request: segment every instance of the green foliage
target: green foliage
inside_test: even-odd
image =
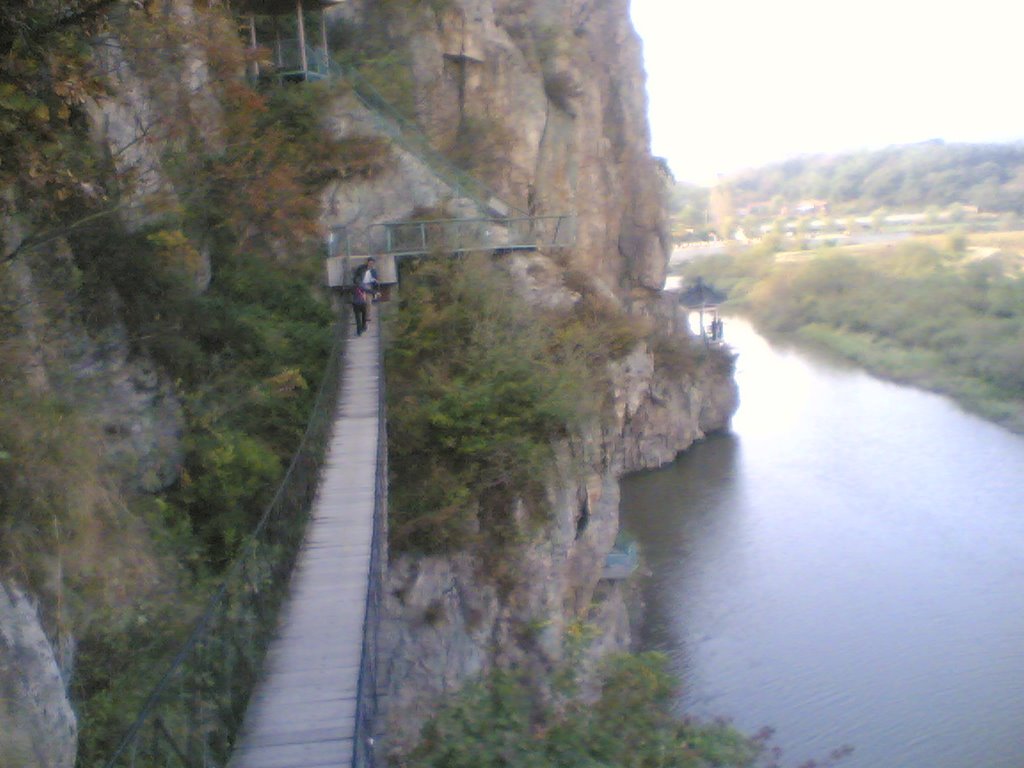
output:
[[[390,452],[392,475],[391,543],[395,548],[434,552],[461,548],[480,537],[500,541],[515,538],[514,505],[521,500],[533,515],[544,514],[543,487],[552,457],[551,443],[592,410],[595,395],[587,389],[583,360],[571,350],[559,347],[557,331],[517,298],[506,277],[482,259],[463,262],[435,261],[404,272],[401,308],[394,322],[394,338],[387,351]]]
[[[649,319],[631,317],[591,288],[583,275],[568,274],[566,286],[582,296],[568,313],[546,312],[530,306],[518,295],[510,277],[485,259],[433,259],[403,273],[402,298],[387,356],[391,480],[390,543],[396,550],[434,553],[458,550],[480,543],[500,545],[516,542],[525,532],[515,518],[519,504],[530,520],[546,519],[548,511],[543,491],[553,457],[552,441],[573,434],[581,424],[600,418],[609,392],[608,364],[645,344],[654,352],[656,366],[672,375],[684,378],[704,366],[731,366],[729,358],[717,358],[702,346],[655,332]]]
[[[14,190],[33,201],[37,219],[52,225],[61,220],[63,203],[84,196],[84,184],[94,176],[95,164],[87,144],[85,103],[102,92],[102,85],[92,72],[88,35],[96,33],[102,27],[102,9],[110,3],[89,3],[82,0],[26,0],[22,2],[0,4],[0,191]],[[12,197],[0,193],[0,213],[8,212]]]
[[[329,343],[331,312],[311,294],[307,282],[265,262],[231,258],[223,264],[208,292],[194,304],[196,311],[183,324],[182,346],[191,345],[193,354],[185,358],[190,364],[178,373],[190,385],[185,403],[189,425],[186,460],[180,483],[168,499],[186,512],[214,560],[224,562],[231,558],[242,536],[252,528],[301,435],[315,390],[307,383],[320,381]]]
[[[679,243],[697,240],[706,240],[708,236],[707,227],[707,220],[709,208],[709,189],[678,181],[670,187],[668,204],[673,241]]]
[[[405,768],[537,768],[571,766],[582,768],[701,768],[705,766],[752,766],[763,749],[762,742],[745,737],[724,724],[703,724],[678,718],[671,712],[677,683],[667,672],[666,659],[658,653],[614,656],[605,663],[600,698],[592,704],[573,699],[558,706],[539,701],[526,680],[509,672],[497,672],[485,680],[469,685],[456,695],[424,726],[421,743],[398,763]]]
[[[759,265],[746,282],[734,278],[743,270],[739,259],[727,257],[690,264],[688,270],[716,282],[734,279],[730,301],[747,309],[759,325],[771,332],[797,335],[855,361],[880,374],[952,394],[967,406],[1018,430],[1024,429],[1024,288],[1018,274],[1020,258],[1006,258],[1005,251],[980,259],[953,242],[954,250],[940,250],[924,241],[909,241],[891,249],[848,255],[822,252],[806,262]]]
[[[407,41],[391,34],[391,19],[399,15],[412,13],[418,10],[407,6],[429,7],[428,3],[415,0],[395,0],[387,3],[376,3],[368,7],[366,16],[358,27],[341,20],[332,28],[330,43],[333,57],[345,66],[355,68],[375,92],[407,119],[416,119],[416,88]],[[433,0],[439,4],[450,0]]]
[[[845,210],[872,211],[881,207],[920,210],[962,204],[972,204],[986,211],[1024,212],[1024,144],[946,144],[939,141],[894,147],[878,151],[840,155],[806,156],[740,174],[731,180],[737,203],[743,205],[770,200],[777,196],[792,203],[807,198],[823,198]]]
[[[415,84],[408,55],[403,50],[391,50],[377,55],[364,55],[358,59],[358,70],[385,100],[392,105],[403,115],[409,118],[416,118]]]
[[[189,593],[167,593],[121,607],[121,611],[101,617],[88,632],[81,635],[77,649],[71,695],[77,706],[79,735],[77,764],[81,766],[99,766],[110,754],[166,668],[162,660],[169,659],[182,643],[196,617],[198,607]]]
[[[30,241],[55,247],[26,249],[0,265],[0,571],[36,594],[55,643],[74,636],[78,651],[71,687],[81,726],[81,764],[96,764],[123,727],[190,623],[209,584],[253,527],[299,441],[325,364],[333,314],[313,287],[321,278],[317,189],[329,178],[372,174],[386,158],[382,146],[367,142],[342,149],[340,162],[321,122],[326,94],[315,87],[255,91],[241,80],[241,47],[229,18],[216,4],[197,4],[194,24],[154,10],[156,4],[28,0],[0,6],[0,211],[13,204]],[[118,345],[126,333],[131,353],[152,360],[174,383],[185,415],[184,460],[178,482],[160,497],[139,495],[109,452],[105,433],[81,391],[81,374],[61,356],[79,363]],[[149,158],[159,153],[160,167],[138,167],[133,172],[166,181],[159,195],[143,198],[130,176],[119,176],[89,143],[84,104],[103,92],[91,46],[113,42],[147,87],[154,121],[139,127]],[[199,51],[209,66],[210,86],[198,99],[183,88],[183,50]],[[132,206],[131,227],[107,214],[119,205],[107,189],[121,190]]]
[[[667,372],[677,379],[693,373],[706,364],[715,365],[723,374],[731,371],[731,359],[711,351],[702,341],[695,337],[676,335],[659,331],[653,334],[650,339],[650,346],[653,353],[656,367],[660,370]]]

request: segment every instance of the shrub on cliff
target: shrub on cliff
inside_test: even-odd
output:
[[[674,716],[671,708],[677,683],[667,671],[665,658],[658,653],[614,656],[606,662],[600,698],[591,704],[573,700],[560,707],[539,703],[524,680],[509,672],[498,672],[484,680],[469,685],[452,697],[424,727],[420,744],[409,754],[396,762],[404,768],[554,768],[562,766],[634,768],[702,768],[706,766],[752,766],[764,749],[763,739],[746,738],[728,725],[700,723]]]
[[[509,278],[484,259],[460,261],[437,259],[404,273],[402,299],[387,354],[390,457],[392,468],[391,544],[397,549],[437,553],[462,548],[482,537],[500,541],[516,535],[512,515],[518,501],[536,518],[545,515],[544,486],[553,456],[552,443],[597,407],[597,394],[583,356],[566,343],[552,321],[517,297]]]

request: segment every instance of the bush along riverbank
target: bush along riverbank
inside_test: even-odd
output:
[[[769,248],[741,255],[724,254],[686,264],[685,277],[699,276],[730,292],[729,307],[748,315],[764,333],[818,347],[854,362],[881,376],[952,396],[965,407],[1016,432],[1024,432],[1024,281],[1020,280],[1024,263],[1024,239],[1000,232],[993,235],[956,236],[905,241],[898,244],[824,250],[779,260]]]

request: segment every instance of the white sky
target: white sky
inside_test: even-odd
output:
[[[633,21],[643,39],[654,155],[666,157],[677,179],[710,184],[716,175],[809,153],[869,148],[941,138],[950,141],[1005,141],[1024,138],[1024,4],[1017,0],[930,0],[861,0],[855,3],[815,0],[631,0]]]

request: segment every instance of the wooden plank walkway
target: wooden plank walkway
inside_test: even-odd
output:
[[[290,594],[266,660],[263,675],[252,696],[229,768],[349,768],[352,762],[356,703],[373,526],[378,430],[380,361],[378,355],[378,324],[376,316],[365,334],[357,338],[351,322],[342,375],[342,387],[324,470],[308,529],[291,581]]]

